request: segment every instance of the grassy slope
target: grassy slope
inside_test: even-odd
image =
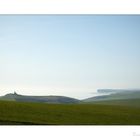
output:
[[[85,104],[68,104],[70,105],[62,104],[53,104],[33,103],[25,103],[5,101],[0,101],[0,124],[58,124],[62,125],[69,124],[102,124],[100,125],[109,124],[138,124],[140,125],[140,109],[138,108],[122,106],[101,105]]]
[[[128,91],[130,92],[115,93],[113,94],[100,96],[88,98],[89,99],[84,99],[83,102],[87,102],[100,101],[117,100],[128,99],[138,99],[139,98],[140,100],[140,91],[135,92],[137,91],[133,92],[135,91]]]
[[[15,94],[9,93],[11,94],[7,94],[4,96],[0,96],[0,100],[3,101],[11,101],[26,102],[31,102],[46,103],[58,103],[56,104],[61,103],[79,103],[79,100],[74,98],[63,96],[28,96]]]
[[[140,107],[140,99],[123,99],[121,100],[114,100],[100,101],[96,101],[92,102],[92,104],[96,104],[105,105],[112,105],[125,106],[138,107]]]

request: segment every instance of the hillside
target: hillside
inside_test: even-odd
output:
[[[59,96],[28,96],[20,95],[16,93],[12,94],[12,93],[8,94],[4,95],[6,96],[2,96],[1,95],[0,100],[11,101],[27,102],[34,102],[49,103],[59,103],[57,104],[62,103],[78,103],[79,101],[78,99],[70,98],[71,97]]]
[[[104,105],[111,105],[124,106],[138,107],[140,108],[140,98],[138,99],[129,99],[115,100],[111,100],[97,101],[90,102],[90,104],[93,103],[91,104]]]
[[[126,91],[127,90],[121,91],[123,90],[119,91],[115,91],[111,90],[113,91],[109,90],[112,92],[114,92],[108,95],[104,95],[88,98],[81,101],[86,102],[91,102],[104,101],[113,100],[117,100],[132,99],[140,99],[140,91],[139,90],[137,91],[134,90],[133,92],[132,90]]]

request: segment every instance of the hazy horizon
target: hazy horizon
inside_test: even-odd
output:
[[[15,91],[20,94],[39,95],[57,95],[68,96],[78,98],[83,98],[93,96],[97,89],[107,88],[118,89],[140,89],[140,62],[139,64],[140,56],[140,16],[128,15],[105,16],[101,15],[28,15],[0,15],[0,64],[1,68],[0,77],[0,95]]]

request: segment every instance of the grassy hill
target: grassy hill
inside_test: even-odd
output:
[[[118,100],[133,99],[140,99],[140,91],[123,91],[119,92],[113,93],[109,95],[105,95],[93,97],[82,100],[84,102],[93,102],[96,101],[94,102],[99,101],[103,101],[114,100]]]
[[[30,96],[20,95],[16,93],[12,94],[14,93],[10,93],[8,94],[4,95],[6,96],[2,96],[1,95],[0,100],[8,101],[12,101],[27,102],[34,102],[49,103],[58,103],[56,104],[61,103],[66,103],[64,104],[69,103],[78,103],[79,101],[78,99],[62,96]]]
[[[30,124],[35,124],[56,125],[106,125],[115,125],[113,124],[120,125],[140,125],[140,108],[125,106],[110,105],[82,104],[56,104],[36,103],[7,101],[0,101],[0,124],[25,124],[23,125]]]
[[[129,99],[115,100],[111,100],[99,101],[95,102],[94,100],[94,102],[90,102],[91,105],[91,103],[94,104],[107,105],[113,105],[122,106],[126,106],[139,107],[140,109],[140,99],[139,98],[137,99]]]

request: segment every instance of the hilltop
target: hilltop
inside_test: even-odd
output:
[[[1,96],[0,99],[1,100],[13,101],[26,102],[33,102],[48,103],[59,103],[57,104],[62,103],[77,103],[80,101],[77,99],[64,96],[30,96],[20,95],[15,92],[14,93],[10,93],[5,95],[6,96]]]

